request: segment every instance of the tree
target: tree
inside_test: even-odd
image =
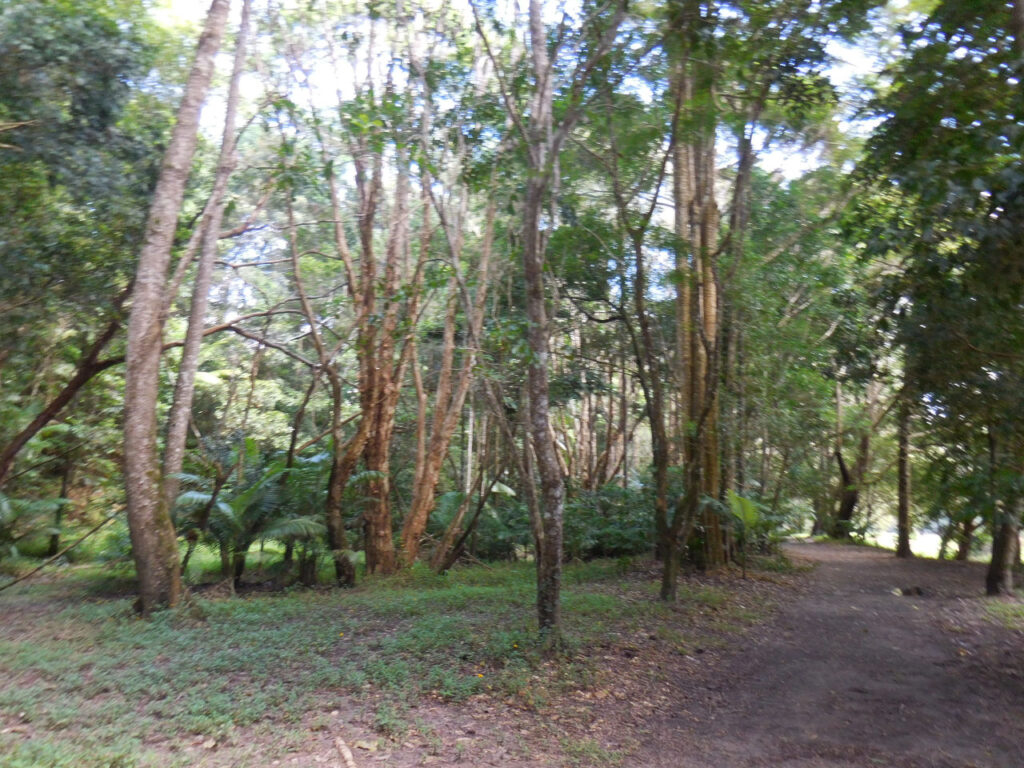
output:
[[[990,595],[1009,591],[1021,513],[1020,479],[1024,468],[1024,419],[1016,392],[1024,375],[1022,348],[1020,254],[1022,224],[1020,216],[1024,179],[1021,169],[1021,92],[1016,82],[1024,49],[1021,39],[1010,36],[1020,12],[994,0],[967,5],[941,1],[930,16],[904,30],[908,55],[895,71],[891,89],[877,100],[878,110],[887,116],[871,138],[861,176],[874,194],[861,200],[857,211],[866,233],[862,245],[867,254],[900,262],[902,269],[888,293],[891,313],[898,316],[898,337],[906,351],[907,369],[932,424],[977,452],[971,463],[984,473],[974,486],[985,489],[988,499],[981,511],[986,511],[993,537],[993,551],[986,587]]]
[[[132,293],[132,306],[128,325],[125,386],[124,466],[128,519],[140,590],[138,608],[145,614],[162,605],[174,606],[181,599],[181,582],[175,531],[161,485],[161,469],[157,452],[157,401],[167,274],[176,227],[197,138],[199,115],[214,70],[214,61],[227,20],[229,0],[213,0],[205,24],[152,199]]]
[[[150,24],[124,4],[82,2],[70,12],[65,4],[28,2],[7,5],[0,13],[0,215],[0,240],[5,244],[0,279],[0,365],[8,395],[0,432],[0,486],[4,485],[26,447],[41,429],[80,400],[83,389],[98,375],[121,362],[117,355],[132,262],[141,241],[145,212],[155,175],[156,141],[165,130],[166,108],[157,93],[143,94],[127,86],[153,65],[161,44]]]
[[[236,141],[235,130],[241,77],[244,71],[251,12],[251,0],[243,0],[239,27],[235,44],[234,62],[226,101],[223,133],[214,186],[207,203],[200,227],[200,251],[192,295],[190,314],[175,386],[174,399],[167,420],[167,434],[163,460],[163,483],[164,503],[171,508],[177,496],[178,485],[176,477],[181,470],[184,456],[188,425],[191,417],[195,378],[198,366],[215,260],[221,233],[227,186],[236,162]],[[183,259],[176,271],[180,273],[188,259]],[[174,297],[166,296],[165,303]]]
[[[560,115],[555,115],[556,62],[564,53],[564,40],[550,44],[540,0],[530,0],[527,14],[531,91],[525,112],[518,107],[503,81],[503,97],[526,155],[527,177],[522,204],[522,260],[525,289],[526,338],[530,356],[527,375],[527,402],[530,439],[540,481],[538,512],[540,519],[535,521],[538,625],[550,648],[561,642],[560,596],[563,522],[565,487],[552,433],[549,388],[550,325],[545,286],[546,252],[549,234],[544,223],[545,214],[554,221],[553,186],[557,185],[561,149],[581,116],[586,84],[597,63],[608,53],[625,13],[623,5],[615,5],[607,18],[597,13],[585,18],[577,35],[581,53],[559,98],[565,101]],[[498,66],[479,15],[474,7],[477,29],[497,70]]]
[[[676,245],[676,367],[682,450],[686,479],[671,525],[659,521],[659,528],[672,550],[687,521],[699,521],[701,562],[710,568],[726,563],[731,549],[719,515],[726,485],[736,483],[735,462],[722,459],[735,449],[721,443],[722,392],[732,390],[730,356],[743,342],[743,296],[736,286],[743,267],[751,208],[750,194],[757,153],[779,141],[819,135],[833,105],[833,89],[823,71],[828,58],[824,42],[831,39],[850,39],[866,28],[868,10],[881,3],[845,0],[817,4],[814,13],[786,2],[724,3],[681,0],[666,7],[663,42],[669,56],[673,98],[680,114],[673,124],[673,190]],[[737,167],[731,179],[728,210],[722,215],[718,196],[720,135],[728,131],[734,137]],[[662,594],[673,595],[673,573],[666,573]],[[754,143],[759,134],[767,135],[759,148]]]

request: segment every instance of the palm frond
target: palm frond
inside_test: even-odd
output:
[[[280,519],[275,521],[263,531],[263,535],[268,538],[284,541],[293,540],[309,540],[317,538],[325,534],[326,528],[322,522],[311,516]]]
[[[175,502],[175,509],[183,511],[194,511],[209,504],[212,498],[212,494],[208,492],[195,490],[191,490],[180,493]]]

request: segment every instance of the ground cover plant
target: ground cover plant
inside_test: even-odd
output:
[[[364,723],[367,738],[382,750],[414,737],[430,752],[431,723],[417,721],[419,704],[464,705],[489,701],[511,713],[557,713],[571,697],[617,686],[603,658],[636,656],[653,643],[668,654],[689,655],[722,641],[714,636],[739,632],[766,614],[767,605],[748,605],[724,584],[694,584],[683,588],[678,606],[656,600],[656,573],[648,565],[609,560],[567,566],[565,596],[566,648],[553,660],[540,653],[533,610],[533,564],[509,563],[455,569],[442,576],[417,567],[391,579],[372,579],[349,591],[294,589],[281,593],[251,591],[231,599],[206,599],[200,589],[188,605],[141,620],[131,611],[130,585],[89,566],[72,567],[36,583],[21,584],[2,595],[5,620],[0,630],[0,696],[3,718],[0,752],[4,766],[152,766],[209,764],[265,764],[288,756],[336,710]],[[603,753],[603,746],[563,735],[551,741],[573,766]]]

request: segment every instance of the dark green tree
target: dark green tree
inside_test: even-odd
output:
[[[986,512],[993,536],[993,553],[986,587],[990,595],[1009,591],[1021,513],[1021,478],[1024,471],[1024,412],[1019,394],[1024,378],[1024,265],[1020,257],[1024,244],[1024,168],[1021,163],[1024,93],[1020,86],[1024,41],[1015,36],[1010,5],[999,0],[982,0],[973,3],[941,2],[930,16],[902,30],[907,54],[892,74],[892,87],[876,103],[883,121],[872,138],[859,175],[873,194],[864,196],[857,208],[865,253],[902,266],[888,293],[888,321],[897,323],[899,340],[905,348],[908,379],[936,434],[957,435],[956,445],[974,445],[983,452],[971,462],[982,473],[988,500],[978,512]]]

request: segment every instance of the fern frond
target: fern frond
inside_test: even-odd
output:
[[[323,536],[326,532],[325,524],[313,517],[308,516],[276,520],[262,534],[267,538],[284,541],[293,540],[310,540]]]

